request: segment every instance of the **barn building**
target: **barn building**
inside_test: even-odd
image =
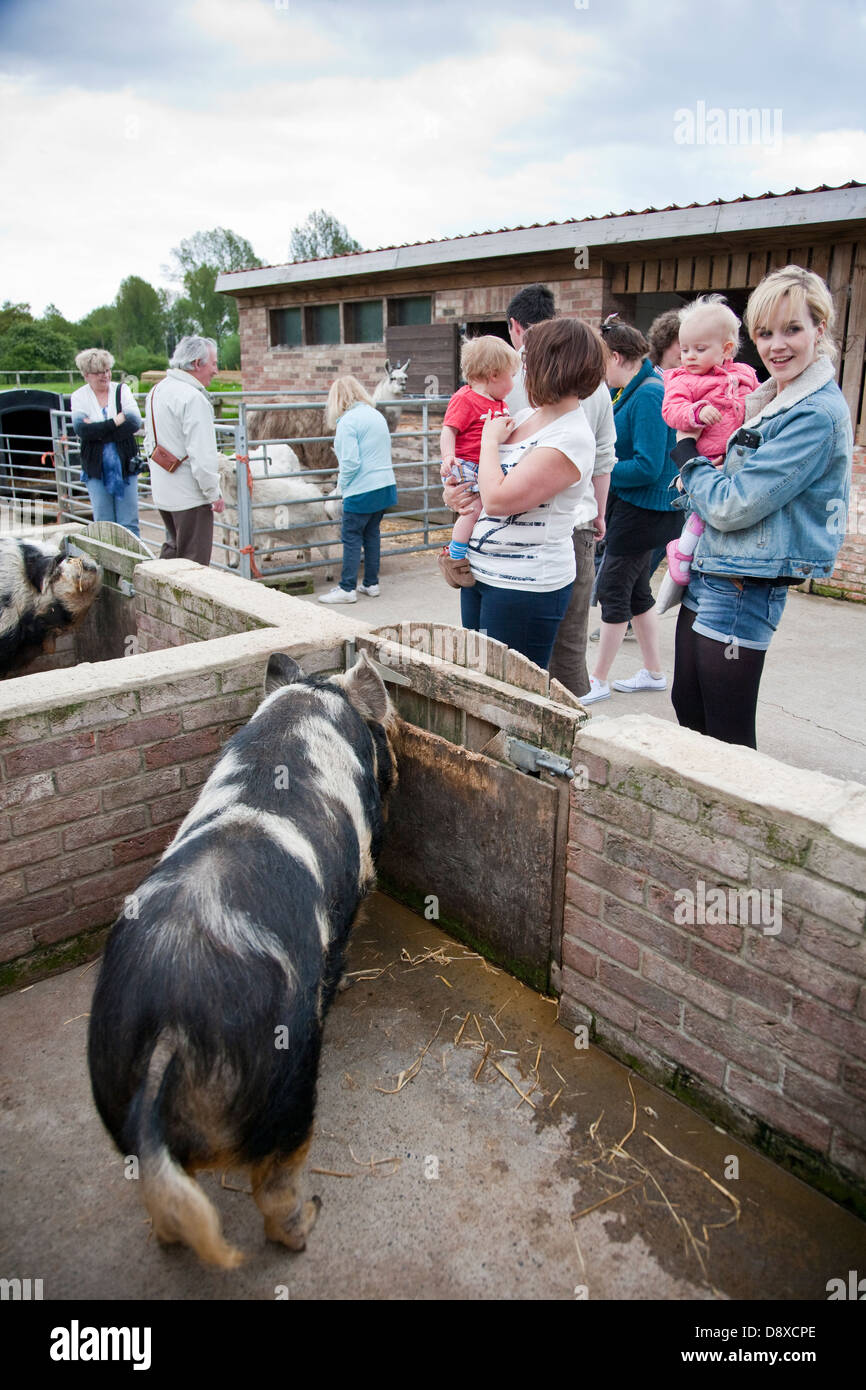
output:
[[[644,330],[657,314],[707,291],[721,291],[741,317],[749,294],[768,270],[791,262],[808,267],[828,281],[837,309],[838,381],[850,407],[855,430],[854,490],[846,540],[830,589],[851,598],[866,599],[866,416],[864,412],[864,340],[866,336],[866,185],[851,182],[844,186],[626,213],[482,233],[331,258],[220,274],[216,287],[238,301],[244,389],[325,390],[335,375],[351,372],[371,387],[381,375],[385,359],[410,359],[409,392],[450,394],[459,384],[459,344],[464,333],[507,333],[505,309],[514,292],[537,280],[553,289],[559,313],[581,316],[596,327],[612,310]]]

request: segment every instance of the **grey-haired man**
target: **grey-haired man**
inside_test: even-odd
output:
[[[166,377],[150,391],[146,404],[145,450],[150,462],[152,496],[164,523],[166,535],[159,558],[186,558],[209,566],[213,540],[213,514],[224,509],[219,486],[220,455],[217,448],[213,409],[207,389],[217,371],[217,344],[211,339],[188,335],[177,344]],[[181,462],[172,472],[160,466],[152,457],[157,444]]]

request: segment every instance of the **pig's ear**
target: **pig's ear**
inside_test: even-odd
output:
[[[390,710],[390,704],[384,683],[366,653],[362,651],[356,664],[344,675],[333,678],[333,683],[340,685],[345,690],[350,702],[363,717],[379,723],[385,722]]]
[[[297,663],[285,653],[277,652],[272,654],[269,660],[265,678],[265,695],[269,694],[302,678],[303,674]]]

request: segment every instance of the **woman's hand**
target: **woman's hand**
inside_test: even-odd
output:
[[[487,441],[492,441],[497,447],[504,443],[516,426],[513,418],[507,415],[493,416],[489,410],[483,418],[485,422],[482,431],[482,444]]]
[[[678,444],[683,439],[692,439],[696,440],[703,433],[703,429],[698,429],[694,430],[676,430],[676,440]]]
[[[115,416],[113,422],[119,428],[125,421],[126,417],[123,411],[119,411]]]
[[[461,514],[471,511],[478,494],[471,492],[471,484],[465,483],[453,483],[446,483],[443,489],[443,501],[446,507]]]

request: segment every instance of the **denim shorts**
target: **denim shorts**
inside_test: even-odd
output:
[[[788,594],[788,585],[751,577],[735,578],[714,574],[706,574],[692,569],[690,582],[682,601],[684,606],[697,614],[693,627],[694,632],[720,642],[735,643],[745,648],[766,651],[782,615]]]

